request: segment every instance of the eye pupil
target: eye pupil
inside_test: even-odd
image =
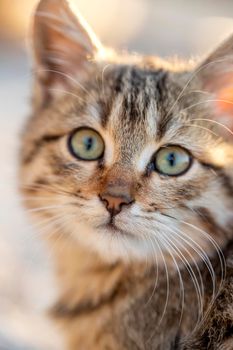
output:
[[[176,157],[174,153],[170,153],[168,156],[168,160],[169,164],[171,167],[175,166],[176,162]]]
[[[89,137],[90,138],[86,138],[84,141],[85,146],[87,151],[90,151],[92,149],[93,145],[93,138]]]

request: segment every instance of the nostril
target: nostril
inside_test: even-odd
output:
[[[133,203],[133,198],[130,197],[125,195],[117,195],[119,196],[108,194],[110,193],[104,193],[100,195],[99,196],[99,197],[103,203],[104,203],[106,208],[110,213],[113,217],[113,215],[117,215],[121,211],[123,206],[125,206],[129,205]]]
[[[99,195],[100,200],[104,203],[107,208],[109,204],[108,200],[101,195]]]

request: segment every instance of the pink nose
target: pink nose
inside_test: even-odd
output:
[[[100,199],[102,200],[106,207],[106,208],[112,216],[119,214],[123,206],[130,205],[133,201],[133,199],[130,195],[126,194],[120,194],[116,195],[109,193],[104,193],[100,195]]]

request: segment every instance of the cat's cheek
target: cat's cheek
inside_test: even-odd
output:
[[[181,206],[187,202],[194,198],[198,195],[199,191],[200,183],[205,189],[209,179],[209,171],[207,174],[206,169],[204,169],[198,161],[194,160],[192,165],[190,169],[184,174],[180,176],[167,176],[156,173],[158,172],[153,172],[150,176],[145,182],[140,189],[137,195],[138,209],[136,206],[133,210],[140,210],[139,208],[148,212],[152,212],[160,209],[171,208]]]

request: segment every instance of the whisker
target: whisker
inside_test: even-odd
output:
[[[180,230],[176,228],[174,231],[175,234],[178,234],[178,237],[191,247],[200,257],[201,259],[204,263],[207,268],[209,273],[211,277],[213,288],[212,298],[214,298],[216,293],[216,279],[213,267],[208,256],[197,242],[196,242],[190,237]],[[190,240],[192,243],[192,244],[189,242]],[[194,247],[196,246],[197,248]]]
[[[107,69],[108,68],[114,64],[106,64],[103,68],[101,77],[102,85],[102,92],[105,97],[104,84],[104,76],[105,72]]]
[[[197,271],[199,279],[200,279],[201,286],[200,286],[202,298],[204,295],[204,288],[202,276],[198,265],[196,261],[192,255],[185,246],[185,245],[180,242],[179,240],[174,237],[174,233],[175,234],[177,235],[177,232],[175,230],[171,229],[170,228],[166,226],[166,230],[167,228],[173,235],[172,239],[178,244],[181,245],[182,249],[186,252],[191,259]],[[195,250],[193,246],[186,241],[185,243],[187,243],[193,250],[197,252],[197,254],[201,257],[197,250]],[[180,238],[184,241],[185,241],[182,237],[178,235],[179,239]]]
[[[174,255],[172,253],[170,249],[166,247],[168,246],[164,243],[165,244],[165,248],[169,253],[173,261],[177,271],[179,279],[180,289],[181,307],[181,311],[180,315],[179,326],[180,326],[182,321],[184,309],[184,299],[185,295],[183,279],[178,265]]]
[[[76,98],[80,101],[84,103],[87,102],[79,96],[71,92],[61,89],[54,88],[50,88],[47,90],[57,92],[64,93],[68,95],[72,96]]]
[[[153,288],[152,293],[150,297],[146,303],[146,306],[150,303],[153,297],[157,287],[158,283],[158,277],[159,273],[158,268],[158,262],[157,253],[155,247],[154,247],[152,239],[148,236],[144,235],[144,236],[147,240],[147,237],[151,243],[153,253],[154,259],[155,257],[156,273],[156,278],[155,283]]]
[[[33,213],[46,211],[53,210],[62,209],[60,208],[65,208],[65,206],[69,205],[69,203],[65,203],[65,204],[58,205],[48,206],[41,207],[37,207],[30,209],[25,210],[28,212],[29,212]]]
[[[213,60],[199,67],[194,72],[190,77],[179,94],[177,98],[168,111],[165,117],[165,120],[168,116],[173,110],[183,95],[184,91],[188,88],[189,85],[200,72],[212,65],[220,63],[226,62],[230,59],[229,55],[225,56],[221,58],[223,59]]]
[[[215,120],[204,118],[196,118],[192,120],[199,121],[205,121],[213,123],[220,126],[230,133],[232,136],[233,134],[233,133],[231,129],[230,129],[225,125]]]
[[[162,322],[163,320],[167,309],[168,303],[170,292],[170,284],[169,277],[168,268],[163,252],[159,243],[158,238],[157,240],[155,236],[154,239],[155,239],[154,241],[157,246],[159,250],[164,264],[166,276],[166,281],[167,287],[166,298],[164,308],[160,319],[158,323],[158,327]]]
[[[62,216],[62,221],[61,221],[59,226],[61,226],[51,232],[50,232],[49,236],[45,236],[48,238],[46,239],[49,239],[54,236],[58,235],[54,241],[53,239],[53,246],[52,244],[51,248],[55,248],[54,247],[57,243],[58,245],[58,243],[64,235],[64,229],[61,227],[67,225],[67,224],[72,217],[72,214],[70,214],[63,217]],[[51,256],[52,254],[52,249],[51,250]]]
[[[226,263],[224,255],[222,251],[222,250],[218,244],[208,233],[196,226],[180,219],[170,216],[172,218],[177,221],[186,225],[196,230],[197,231],[207,239],[214,247],[217,253],[221,267],[221,280],[219,289],[220,289],[225,278],[226,272]]]
[[[40,221],[36,223],[31,223],[33,224],[29,226],[29,228],[35,230],[39,233],[40,233],[45,229],[48,227],[48,228],[53,225],[57,222],[57,219],[63,219],[64,215],[60,213],[56,214],[58,215],[54,215],[42,221]],[[39,232],[38,230],[39,228]]]
[[[202,94],[211,95],[211,93],[207,91],[201,90],[192,90],[190,91],[189,91],[181,96],[183,97],[189,95],[193,93],[198,93]]]
[[[54,185],[46,185],[42,184],[38,185],[37,184],[33,184],[31,185],[21,185],[19,189],[27,191],[25,190],[31,191],[29,190],[39,191],[44,190],[50,193],[56,194],[74,196],[72,195],[78,196],[78,194],[77,190],[74,192],[70,192],[59,187],[53,184]]]
[[[167,229],[175,234],[191,248],[194,250],[204,263],[206,266],[209,273],[211,277],[213,288],[212,299],[214,299],[216,294],[216,279],[214,270],[210,260],[208,256],[200,245],[182,231],[175,227],[172,231],[167,225],[156,218],[156,219],[150,217],[150,220],[154,221],[162,225]],[[197,265],[196,264],[195,260],[193,260],[195,264],[197,269],[199,269]],[[161,213],[161,215],[165,215],[166,217],[168,216],[163,213]],[[143,218],[143,215],[139,217]],[[199,276],[200,278],[200,274],[198,272]]]
[[[91,95],[91,94],[82,84],[71,76],[63,72],[57,70],[47,69],[36,69],[38,70],[33,70],[33,73],[42,73],[46,72],[51,73],[55,73],[60,75],[68,79],[74,83],[74,84],[80,88],[85,92],[87,93],[89,97],[91,97],[94,101],[95,99],[93,95]]]
[[[162,322],[164,317],[167,309],[170,292],[170,286],[168,270],[167,264],[163,254],[162,250],[158,241],[156,237],[154,236],[150,236],[150,240],[152,244],[152,248],[153,246],[153,240],[154,238],[154,242],[158,248],[160,252],[164,265],[166,276],[166,298],[164,308],[160,319],[158,323],[158,325],[159,327]],[[155,332],[155,330],[154,329],[149,337],[146,342],[148,344],[152,338]],[[146,237],[147,240],[149,236],[147,235],[143,235]]]
[[[180,258],[187,270],[193,282],[194,287],[196,291],[197,299],[199,307],[198,315],[198,319],[197,323],[195,327],[196,328],[202,317],[203,313],[203,303],[201,291],[196,275],[192,268],[192,267],[184,255],[174,242],[169,238],[167,236],[166,239],[163,235],[162,240],[164,240],[172,249],[173,246],[173,248],[176,253]]]
[[[211,134],[217,137],[219,137],[221,136],[217,134],[211,130],[206,127],[204,127],[200,125],[195,124],[191,124],[185,123],[184,126],[190,127],[194,127],[207,131]]]
[[[49,218],[49,219],[38,222],[40,223],[29,225],[25,228],[28,230],[29,228],[30,230],[28,233],[27,239],[30,239],[37,236],[37,234],[41,235],[42,234],[44,239],[45,238],[48,239],[52,236],[57,232],[61,231],[61,229],[59,226],[64,220],[64,216],[58,215],[54,216]],[[58,225],[57,227],[55,226]]]

